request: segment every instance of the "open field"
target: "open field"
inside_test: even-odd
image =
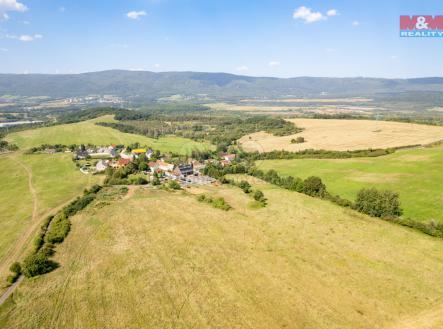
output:
[[[329,115],[345,113],[346,114],[358,114],[362,115],[369,114],[376,110],[381,110],[383,109],[372,106],[353,105],[352,102],[334,103],[332,99],[330,104],[325,104],[325,102],[320,102],[316,104],[308,101],[303,103],[297,102],[290,106],[286,105],[270,105],[263,101],[256,101],[256,103],[263,103],[259,105],[241,104],[243,105],[223,103],[212,103],[204,104],[214,110],[223,111],[228,111],[243,112],[253,114],[271,115],[276,114],[293,114],[313,113],[320,114],[329,114]]]
[[[372,102],[373,100],[369,98],[362,98],[355,97],[351,98],[296,98],[289,98],[267,99],[244,99],[240,102],[248,102],[269,103],[329,103],[361,103]]]
[[[336,159],[338,160],[324,159],[270,160],[258,161],[257,166],[264,170],[274,169],[283,175],[290,175],[305,178],[313,175],[321,177],[331,193],[337,194],[350,200],[354,200],[359,190],[364,187],[386,188],[399,193],[405,217],[426,221],[433,219],[443,222],[443,145],[427,148],[402,150],[386,156],[374,158]]]
[[[111,128],[95,125],[95,122],[103,122],[112,120],[113,119],[109,116],[99,118],[82,122],[22,131],[11,134],[7,136],[6,140],[16,144],[22,149],[26,149],[44,144],[85,144],[89,143],[97,145],[122,144],[131,144],[137,142],[165,152],[171,152],[184,154],[188,154],[194,149],[204,149],[213,147],[210,144],[202,143],[183,138],[171,136],[154,139],[139,135],[124,133]]]
[[[343,120],[321,119],[289,119],[297,126],[306,130],[296,135],[278,137],[264,132],[254,133],[243,137],[239,140],[242,146],[246,151],[253,151],[266,152],[274,150],[279,150],[298,151],[308,149],[319,149],[340,151],[366,149],[371,148],[383,148],[398,147],[410,145],[423,145],[443,140],[443,127],[404,123],[382,121],[362,120]],[[291,144],[291,140],[300,136],[304,137],[306,142],[299,144]]]
[[[224,197],[234,209],[226,212],[197,201],[195,196],[182,192],[170,192],[149,189],[136,191],[127,198],[104,206],[92,206],[73,218],[72,231],[64,243],[57,248],[56,259],[62,266],[52,273],[23,282],[14,295],[14,299],[0,308],[0,327],[9,328],[234,328],[329,328],[392,328],[437,329],[443,326],[443,285],[443,245],[440,240],[396,225],[361,215],[326,202],[255,181],[254,185],[264,192],[269,201],[267,208],[251,209],[249,197],[235,187],[202,187],[190,191]]]
[[[0,199],[0,286],[3,286],[5,272],[12,262],[17,260],[20,253],[26,248],[25,243],[29,242],[26,238],[33,238],[33,230],[39,227],[42,218],[51,209],[68,201],[82,192],[85,187],[99,181],[98,176],[86,176],[80,173],[71,160],[69,155],[64,154],[48,155],[23,155],[18,152],[0,156],[0,178],[1,182]]]

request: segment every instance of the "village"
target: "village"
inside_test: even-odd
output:
[[[220,153],[216,157],[204,160],[199,160],[186,157],[187,160],[168,157],[150,148],[136,148],[126,147],[122,145],[113,145],[96,147],[92,146],[86,147],[82,145],[74,152],[73,158],[82,173],[86,175],[91,174],[109,174],[114,171],[119,170],[124,170],[130,167],[138,167],[137,174],[148,182],[154,182],[177,181],[181,186],[198,185],[205,185],[214,183],[216,179],[204,174],[204,169],[208,163],[217,164],[223,167],[230,166],[236,158],[236,154],[230,153]]]

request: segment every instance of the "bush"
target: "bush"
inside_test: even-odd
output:
[[[323,183],[320,177],[312,176],[304,180],[303,185],[303,193],[304,193],[311,196],[321,197],[323,198],[326,194],[326,187]]]
[[[219,197],[221,198],[217,198],[213,200],[212,201],[212,206],[216,208],[221,209],[225,211],[227,211],[232,208],[229,204],[228,205],[224,199],[225,198]]]
[[[304,143],[305,141],[304,137],[298,136],[300,137],[298,137],[295,139],[291,139],[291,143],[294,144]]]
[[[21,264],[19,262],[15,262],[10,266],[9,270],[13,273],[20,275],[22,272]]]
[[[28,278],[43,274],[50,272],[58,267],[57,263],[49,259],[46,253],[40,252],[36,252],[38,253],[27,256],[23,262],[23,274]]]
[[[238,186],[245,192],[243,193],[247,193],[247,194],[251,192],[252,191],[251,186],[247,181],[242,180],[239,184]]]
[[[363,189],[358,192],[356,200],[355,205],[356,210],[374,217],[388,218],[397,217],[402,214],[402,209],[400,208],[399,195],[396,193],[388,190],[380,191],[374,188],[369,189]]]
[[[66,237],[69,233],[71,224],[69,218],[65,215],[67,214],[62,213],[53,219],[52,224],[49,231],[46,234],[45,240],[50,243],[59,243],[63,242]]]
[[[170,182],[169,180],[168,186],[170,189],[177,190],[181,190],[181,186],[180,185],[177,181],[173,180],[171,180]]]
[[[136,185],[147,185],[148,183],[148,182],[145,178],[138,176],[139,177],[135,177],[130,179],[130,183]]]
[[[210,197],[203,194],[197,197],[197,200],[200,202],[205,202],[212,205],[215,208],[221,209],[227,211],[233,208],[221,197],[214,199],[213,199]]]

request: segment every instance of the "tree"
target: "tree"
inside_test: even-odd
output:
[[[324,197],[326,194],[326,187],[325,185],[320,178],[315,176],[311,176],[304,180],[303,185],[303,193],[304,193],[311,196]]]
[[[20,264],[19,262],[15,262],[9,267],[10,271],[19,275],[22,273],[22,269]]]
[[[368,189],[362,189],[358,192],[355,204],[356,210],[374,217],[388,218],[400,216],[402,214],[402,210],[400,207],[399,195],[394,192],[386,190],[380,191],[374,188]]]
[[[59,266],[56,262],[50,260],[45,253],[39,252],[38,253],[30,255],[23,260],[23,272],[26,277],[32,277],[50,272]]]

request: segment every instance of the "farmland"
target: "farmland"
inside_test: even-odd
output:
[[[35,229],[39,227],[42,218],[52,209],[68,201],[82,192],[85,187],[98,181],[98,177],[85,176],[80,173],[70,159],[69,155],[62,154],[52,155],[25,155],[18,153],[0,156],[0,177],[2,184],[0,192],[0,280],[4,279],[5,269],[22,254],[27,243],[34,237]]]
[[[250,198],[234,187],[204,187],[186,192],[171,192],[149,189],[139,190],[125,198],[107,205],[97,203],[74,217],[72,231],[65,242],[57,248],[56,259],[62,266],[53,272],[24,282],[20,285],[12,303],[5,304],[0,310],[0,325],[6,328],[123,328],[282,328],[405,328],[410,324],[426,323],[428,329],[442,326],[441,299],[443,288],[435,283],[443,281],[443,247],[441,241],[410,230],[340,208],[329,203],[255,181],[253,185],[261,189],[269,200],[267,208],[253,209],[249,206]],[[197,201],[193,194],[223,196],[234,209],[226,212]]]
[[[12,143],[16,144],[22,149],[26,149],[44,144],[63,144],[67,145],[74,144],[93,144],[97,145],[122,144],[127,145],[137,142],[142,145],[146,145],[164,152],[172,152],[182,154],[189,154],[194,149],[206,149],[211,148],[210,144],[193,141],[189,139],[172,136],[168,136],[157,139],[150,138],[143,136],[121,132],[112,128],[95,125],[95,122],[111,122],[113,117],[107,116],[91,120],[75,123],[22,131],[10,134],[6,139]]]
[[[381,157],[373,158],[343,159],[308,159],[286,160],[269,160],[256,162],[259,168],[265,170],[274,169],[283,175],[297,176],[303,178],[313,175],[321,177],[331,193],[339,195],[350,200],[354,200],[358,190],[364,187],[372,187],[389,189],[399,193],[404,211],[404,217],[409,217],[417,220],[428,221],[432,219],[443,222],[443,173],[442,169],[443,157],[443,145],[432,147],[398,151],[393,154]]]
[[[412,145],[423,145],[443,140],[443,127],[394,122],[367,120],[343,120],[321,119],[290,119],[295,125],[306,130],[298,134],[286,136],[276,136],[263,132],[258,132],[245,136],[240,139],[240,143],[245,151],[251,151],[268,152],[274,150],[298,151],[308,149],[319,149],[339,151],[358,150],[372,148],[388,148]],[[292,144],[291,140],[300,136],[304,138],[306,142],[298,144]]]

